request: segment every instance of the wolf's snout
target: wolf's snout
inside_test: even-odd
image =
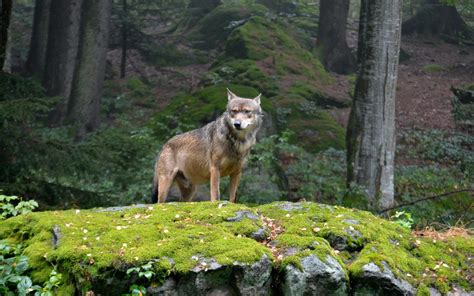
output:
[[[236,120],[234,123],[235,128],[240,129],[241,129],[242,125],[242,124],[240,120]]]

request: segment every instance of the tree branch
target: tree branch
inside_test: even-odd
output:
[[[378,212],[380,214],[387,212],[391,210],[415,204],[423,201],[435,199],[447,196],[458,193],[467,192],[474,192],[474,188],[467,188],[469,189],[464,189],[448,192],[447,192],[440,194],[426,197],[413,201],[407,203],[401,204],[391,207],[384,209]]]

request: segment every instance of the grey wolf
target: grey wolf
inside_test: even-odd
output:
[[[220,197],[219,181],[221,177],[230,176],[229,200],[235,203],[237,190],[240,180],[243,166],[252,146],[256,143],[256,135],[262,123],[261,94],[252,99],[239,97],[227,89],[228,101],[225,112],[214,121],[201,128],[189,131],[175,136],[165,143],[155,164],[152,197],[152,203],[162,203],[166,201],[168,192],[173,183],[177,184],[184,201],[191,201],[196,191],[196,185],[210,182],[210,201],[217,201]]]

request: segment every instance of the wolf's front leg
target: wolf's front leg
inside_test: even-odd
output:
[[[220,172],[218,167],[216,166],[211,166],[210,171],[210,185],[211,201],[217,201],[220,195],[219,185],[220,181]]]
[[[240,180],[241,176],[241,172],[239,169],[239,171],[230,175],[230,196],[229,198],[230,202],[235,203],[236,201],[236,194]]]

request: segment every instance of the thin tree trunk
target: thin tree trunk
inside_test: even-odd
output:
[[[320,18],[318,30],[318,38],[317,45],[320,51],[323,64],[327,70],[342,74],[347,74],[354,71],[355,65],[354,59],[346,41],[346,30],[348,13],[350,4],[350,0],[320,0]]]
[[[358,51],[358,59],[359,67],[352,109],[349,121],[346,140],[347,148],[347,177],[348,187],[354,183],[364,188],[367,195],[369,208],[378,210],[392,206],[394,199],[394,165],[395,143],[395,99],[400,38],[401,20],[401,0],[362,0],[359,34]]]
[[[110,20],[112,0],[104,0],[100,1],[92,0],[84,0],[79,49],[77,63],[74,75],[72,90],[68,106],[68,120],[76,125],[76,139],[82,139],[86,133],[97,128],[99,124],[100,106],[105,69],[110,27]]]
[[[69,97],[78,47],[82,0],[51,0],[50,21],[48,36],[48,43],[46,55],[46,64],[43,83],[49,96],[61,96],[65,98]]]
[[[12,0],[2,0],[2,3],[0,19],[0,70],[4,68],[3,67],[5,61],[7,48],[8,38],[9,27],[11,18],[12,6],[13,5]]]
[[[28,74],[41,81],[42,81],[46,62],[46,54],[48,38],[49,23],[49,19],[51,4],[51,0],[36,0],[35,5],[33,27],[28,58],[26,65],[26,70]]]
[[[122,36],[122,44],[121,60],[120,73],[120,77],[121,79],[125,78],[126,74],[126,65],[128,34],[128,13],[127,0],[122,0],[122,13],[123,11],[122,20],[122,26],[121,30]]]

